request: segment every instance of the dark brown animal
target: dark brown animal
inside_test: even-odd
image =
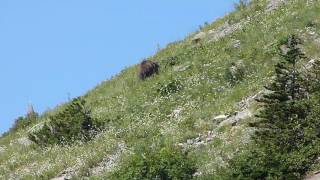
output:
[[[143,80],[153,75],[154,74],[158,74],[159,70],[160,67],[158,63],[150,61],[151,60],[143,60],[140,65],[140,68],[139,77],[142,81]]]

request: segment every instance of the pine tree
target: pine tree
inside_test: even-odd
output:
[[[292,139],[294,135],[291,136],[293,126],[307,117],[308,113],[308,108],[302,103],[296,103],[305,98],[303,83],[303,79],[297,68],[297,64],[299,60],[305,57],[305,56],[298,47],[300,41],[293,35],[288,38],[286,43],[288,50],[287,54],[281,53],[282,59],[276,66],[275,69],[276,76],[274,80],[266,89],[272,92],[266,95],[261,99],[259,101],[263,107],[262,111],[256,116],[260,119],[253,125],[258,128],[258,129],[255,135],[255,140],[266,145],[276,144],[282,151],[286,144],[293,144]]]
[[[67,105],[64,110],[56,114],[49,117],[50,121],[46,122],[41,130],[29,134],[29,138],[37,144],[43,146],[54,144],[70,144],[77,140],[89,141],[95,134],[98,129],[97,125],[91,115],[91,112],[85,107],[85,103],[84,99],[80,98],[75,98]]]
[[[299,61],[305,57],[299,47],[300,40],[292,35],[285,41],[288,51],[281,54],[282,59],[275,67],[275,77],[272,83],[265,88],[271,92],[263,96],[259,101],[262,108],[257,116],[257,121],[251,125],[256,128],[253,138],[255,148],[245,155],[234,159],[231,163],[235,170],[230,176],[234,178],[271,179],[301,179],[315,161],[319,154],[319,125],[317,117],[313,117],[319,110],[317,103],[308,97],[306,92],[308,88],[304,82],[305,80],[299,71],[297,65]]]

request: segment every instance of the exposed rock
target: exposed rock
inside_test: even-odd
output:
[[[87,177],[83,177],[83,179],[85,179],[90,176],[97,175],[111,171],[117,164],[120,157],[122,153],[124,153],[126,150],[126,146],[124,142],[120,142],[122,143],[119,143],[117,149],[114,154],[113,154],[110,156],[105,158],[99,163],[94,167],[89,169],[89,174],[88,172]],[[69,180],[73,178],[79,171],[83,163],[81,159],[79,159],[75,165],[64,170],[56,177],[50,180]]]
[[[313,173],[313,175],[311,175],[305,178],[305,180],[319,180],[320,178],[320,171]]]
[[[5,152],[6,151],[6,147],[4,146],[0,146],[0,154]]]
[[[73,178],[70,176],[62,176],[60,177],[59,177],[51,179],[52,180],[69,180]]]
[[[68,168],[61,173],[59,173],[61,174],[57,177],[50,180],[68,180],[72,179],[72,176],[75,175],[75,171],[74,168]]]
[[[206,33],[204,32],[199,32],[199,33],[195,35],[192,39],[193,44],[194,43],[198,43],[203,39],[206,37]]]
[[[216,121],[220,122],[228,118],[229,116],[230,115],[226,115],[222,114],[224,115],[219,115],[213,118],[214,121]]]
[[[219,124],[219,128],[220,127],[228,125],[234,126],[236,125],[242,120],[252,116],[252,114],[247,108],[246,110],[239,112],[236,113],[235,116],[231,116],[231,117],[223,121]]]
[[[233,118],[237,121],[241,121],[239,120],[245,119],[252,116],[252,115],[251,111],[247,109],[247,110],[242,111],[237,113],[235,117]]]
[[[13,180],[22,179],[18,174],[14,173],[13,173],[8,176],[8,180]]]
[[[83,164],[84,162],[79,158],[74,166],[70,167],[69,167],[61,172],[61,173],[58,174],[60,175],[50,180],[69,180],[79,172],[80,168]]]
[[[250,96],[244,99],[240,102],[238,103],[239,109],[242,111],[237,112],[232,115],[227,115],[225,114],[219,115],[213,118],[214,122],[218,122],[219,123],[218,128],[230,125],[235,127],[232,128],[234,132],[236,131],[237,127],[236,127],[240,121],[248,118],[253,116],[251,115],[253,115],[249,108],[253,103],[256,99],[260,99],[264,94],[267,94],[271,92],[267,90],[263,90],[252,96]],[[209,131],[205,134],[199,134],[196,138],[190,139],[189,139],[184,143],[179,143],[178,145],[185,149],[191,147],[198,147],[202,145],[206,145],[210,142],[212,142],[217,135],[214,130],[210,131]]]
[[[171,117],[175,118],[179,118],[182,111],[182,108],[178,108],[176,109],[172,112]]]
[[[185,149],[189,147],[198,147],[202,145],[206,145],[213,140],[216,135],[213,131],[209,131],[205,134],[199,134],[196,138],[190,139],[187,140],[186,143],[179,143],[178,145],[184,148]]]
[[[89,170],[89,175],[98,175],[104,173],[109,172],[116,166],[121,155],[126,150],[126,146],[123,142],[118,144],[118,147],[115,153],[110,156],[103,159],[98,165],[94,167]]]
[[[282,54],[286,55],[290,49],[286,46],[288,45],[281,45],[280,48]]]
[[[25,146],[30,146],[33,142],[26,137],[22,137],[22,138],[17,139],[17,143],[18,143]]]
[[[72,178],[73,177],[66,174],[64,174],[59,177],[57,177],[50,180],[71,180]]]
[[[225,22],[224,24],[219,27],[215,29],[211,30],[208,32],[209,42],[214,42],[226,36],[231,34],[236,31],[241,29],[245,26],[244,25],[248,23],[248,21],[241,21],[241,22],[230,25],[228,22]]]
[[[188,145],[190,145],[194,144],[194,140],[192,139],[188,139],[187,142]]]
[[[308,70],[314,67],[315,64],[316,66],[316,62],[317,60],[316,59],[312,59],[306,63],[305,68],[307,70]]]
[[[244,98],[243,100],[238,103],[237,104],[237,108],[241,110],[242,111],[243,111],[250,108],[251,105],[257,100],[261,99],[265,94],[268,94],[272,91],[266,90],[262,90],[260,91],[256,94],[255,95]]]
[[[187,64],[186,65],[182,65],[174,67],[174,69],[173,70],[177,72],[181,72],[185,71],[191,67],[191,65]]]
[[[201,172],[196,172],[194,175],[193,173],[193,177],[199,177],[203,175],[203,173]]]
[[[232,46],[235,48],[239,48],[241,44],[241,41],[240,40],[236,40],[234,41]]]
[[[269,12],[277,9],[283,5],[286,1],[287,0],[268,0],[268,5],[267,3],[266,11]]]

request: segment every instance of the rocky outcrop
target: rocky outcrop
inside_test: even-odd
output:
[[[250,19],[246,19],[234,24],[230,24],[228,21],[224,23],[218,27],[207,32],[200,32],[193,36],[195,37],[192,38],[192,42],[196,44],[203,40],[205,40],[209,42],[215,42],[222,38],[227,36],[235,32],[236,31],[243,29],[243,28],[246,24],[250,22]],[[233,47],[237,48],[240,46],[240,42],[239,40],[235,40]]]
[[[119,143],[118,146],[117,150],[110,156],[103,159],[98,165],[94,167],[89,170],[89,175],[95,175],[95,176],[103,173],[110,172],[118,163],[120,156],[124,153],[126,149],[126,145],[122,142],[123,143]]]
[[[317,61],[319,62],[319,60],[317,59],[312,59],[308,61],[305,66],[304,66],[306,70],[310,70],[311,69],[316,65]]]
[[[253,113],[250,109],[251,107],[257,99],[259,99],[265,94],[267,94],[271,92],[267,90],[261,90],[256,94],[245,98],[237,104],[237,108],[240,110],[230,115],[226,114],[222,114],[214,117],[213,119],[213,123],[218,124],[218,125],[217,129],[221,128],[225,126],[236,126],[233,128],[236,128],[239,123],[243,120],[247,119],[253,116],[254,112]],[[206,145],[212,141],[214,140],[214,138],[218,136],[215,129],[211,131],[207,131],[206,133],[200,134],[195,138],[189,139],[186,142],[182,143],[177,144],[185,149],[192,147],[196,148],[202,145]]]
[[[222,38],[233,33],[234,32],[242,29],[249,21],[245,20],[247,21],[241,21],[237,23],[233,24],[229,24],[229,22],[226,22],[219,27],[215,29],[211,30],[208,32],[208,36],[209,42],[213,42],[217,41]]]
[[[227,115],[223,114],[224,115],[219,115],[213,118],[214,121],[217,122],[221,122],[226,119],[230,117],[231,116]]]
[[[234,40],[232,43],[232,47],[237,48],[239,48],[241,45],[241,41],[239,40]]]
[[[262,90],[255,94],[256,95],[246,97],[241,100],[240,102],[236,104],[237,108],[241,110],[242,111],[244,111],[250,108],[255,101],[262,98],[264,94],[269,94],[271,91],[264,89],[266,90]]]
[[[198,43],[205,38],[207,34],[204,32],[199,32],[199,33],[195,35],[192,39],[192,42],[196,44],[197,43]]]
[[[33,142],[26,137],[22,137],[22,138],[17,139],[17,143],[24,146],[30,146]]]
[[[240,121],[248,118],[252,116],[252,112],[248,109],[245,109],[245,110],[238,112],[237,112],[232,116],[226,119],[220,123],[218,127],[221,127],[229,125],[234,126],[236,126]]]
[[[282,6],[282,5],[286,3],[287,0],[268,0],[268,3],[266,8],[266,12],[270,12],[275,10]]]
[[[6,151],[6,147],[4,146],[0,146],[0,154],[5,152]]]
[[[222,38],[231,34],[236,31],[238,31],[244,28],[245,25],[250,22],[250,18],[246,19],[244,19],[241,21],[237,23],[231,24],[227,21],[220,26],[214,29],[210,30],[206,33],[207,32],[200,32],[193,36],[195,37],[192,38],[192,42],[197,43],[198,43],[203,40],[208,39],[209,42],[215,42]],[[271,12],[279,8],[283,5],[289,1],[286,0],[269,0],[267,1],[266,12]],[[239,47],[239,42],[235,42],[235,47]]]
[[[64,172],[58,177],[51,179],[52,180],[71,180],[72,178],[72,176],[67,174],[71,172],[64,171],[66,172]]]
[[[172,69],[176,72],[181,72],[185,71],[191,67],[191,65],[189,64],[183,64],[185,65],[176,66]]]
[[[112,155],[105,158],[103,158],[103,160],[95,166],[89,169],[87,174],[86,177],[101,175],[102,173],[106,173],[111,171],[117,164],[121,155],[125,152],[126,148],[126,146],[123,141],[122,143],[119,143],[116,151]],[[81,166],[81,161],[74,166],[68,168],[63,171],[56,177],[50,180],[69,180],[73,178],[78,172]]]
[[[183,143],[179,143],[178,145],[183,148],[186,149],[190,147],[198,147],[202,145],[206,145],[213,140],[216,136],[217,135],[213,132],[215,131],[208,131],[208,132],[203,134],[199,134],[198,137],[192,139],[188,139],[187,142]]]
[[[316,172],[312,175],[309,176],[304,179],[306,180],[319,180],[320,178],[320,171],[319,171],[317,172]]]

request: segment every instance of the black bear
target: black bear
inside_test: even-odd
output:
[[[150,61],[151,60],[143,60],[140,65],[139,79],[140,78],[142,80],[146,79],[148,77],[152,76],[154,74],[158,74],[159,70],[160,67],[158,63]]]

